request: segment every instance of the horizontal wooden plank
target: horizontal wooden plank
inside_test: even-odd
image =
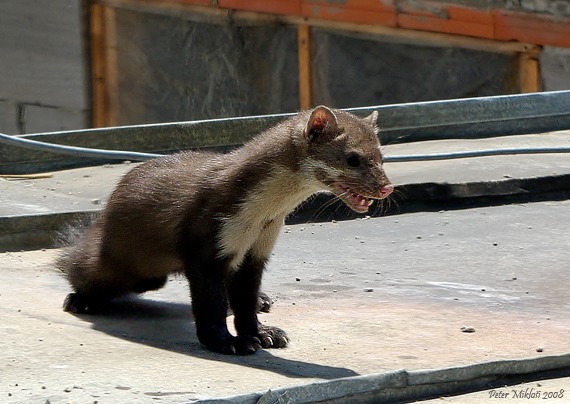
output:
[[[350,22],[375,25],[377,24],[394,27],[396,26],[396,13],[392,11],[369,10],[336,6],[329,6],[317,5],[309,3],[302,3],[301,8],[302,15],[309,18],[314,18],[337,21]]]
[[[318,18],[311,10],[306,10],[310,3],[303,3],[305,8],[304,12],[305,16],[282,15],[262,13],[244,10],[233,10],[210,7],[204,7],[183,3],[178,0],[147,0],[143,2],[136,0],[97,0],[97,3],[112,7],[141,12],[172,16],[202,22],[221,24],[226,24],[230,21],[241,24],[283,24],[306,25],[314,27],[364,33],[381,36],[385,36],[393,40],[429,46],[454,47],[500,53],[510,53],[525,52],[533,48],[533,45],[525,43],[496,41],[494,40],[441,33],[398,28],[395,27],[395,16],[391,15],[387,24],[379,24],[377,19],[368,24],[331,19]]]
[[[490,39],[494,39],[494,27],[491,25],[474,22],[440,18],[436,17],[422,15],[402,14],[398,14],[397,19],[397,25],[402,28],[412,29],[416,30],[429,31],[452,34],[469,36],[473,37]]]

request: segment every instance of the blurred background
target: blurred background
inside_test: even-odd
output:
[[[291,112],[321,104],[340,108],[528,92],[570,89],[570,2],[562,0],[511,1],[507,0],[440,1],[414,0],[108,0],[0,0],[0,132],[11,134],[34,133],[106,126],[207,119],[223,117]]]

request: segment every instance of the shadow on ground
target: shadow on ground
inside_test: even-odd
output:
[[[235,356],[218,354],[206,350],[199,342],[197,337],[190,305],[146,299],[134,296],[114,301],[101,314],[93,315],[75,315],[80,319],[90,323],[93,329],[121,339],[181,354],[190,355],[199,359],[225,362],[273,372],[289,377],[332,379],[359,375],[355,371],[346,368],[321,365],[314,363],[286,359],[274,355],[268,350],[260,350],[253,355],[247,356]]]

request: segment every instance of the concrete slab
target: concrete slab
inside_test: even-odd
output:
[[[368,219],[286,226],[265,275],[264,288],[276,301],[273,311],[260,317],[263,322],[278,325],[287,330],[293,342],[288,349],[262,351],[251,357],[229,357],[206,352],[197,342],[189,307],[188,288],[184,279],[174,277],[164,289],[139,298],[115,303],[115,314],[107,316],[73,316],[60,309],[69,287],[51,264],[58,250],[50,250],[0,254],[0,309],[4,341],[0,357],[2,372],[0,387],[5,402],[150,402],[175,403],[248,393],[346,377],[405,369],[409,371],[441,368],[508,359],[536,359],[570,354],[570,293],[567,286],[570,205],[568,201],[508,205],[464,210],[417,213]],[[544,381],[546,391],[570,390],[568,378]]]
[[[390,209],[384,206],[382,212],[396,213],[418,209],[413,203],[434,203],[444,206],[461,200],[485,197],[516,197],[529,200],[551,198],[555,195],[570,195],[570,160],[567,154],[538,154],[534,155],[514,155],[433,161],[386,163],[386,171],[393,182],[399,186]],[[14,180],[0,179],[0,251],[52,247],[54,235],[66,222],[83,213],[96,211],[101,208],[117,182],[135,164],[116,164],[54,172],[52,178]],[[545,134],[512,136],[484,139],[431,141],[389,145],[384,146],[384,151],[387,156],[450,152],[497,148],[526,147],[570,147],[570,130]],[[303,205],[305,210],[299,213],[300,221],[325,220],[344,210],[334,207],[322,211],[323,200]]]

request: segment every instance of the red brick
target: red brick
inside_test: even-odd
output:
[[[462,21],[479,24],[488,25],[492,26],[494,22],[493,14],[491,10],[483,10],[471,9],[463,7],[450,5],[447,7],[449,19],[454,20]]]
[[[302,3],[307,5],[337,8],[361,10],[366,10],[375,11],[383,13],[394,13],[395,11],[394,0],[345,0],[341,1],[337,0],[302,0]]]
[[[217,0],[218,7],[232,9],[253,11],[263,13],[286,15],[301,15],[301,0]]]
[[[374,25],[396,26],[396,14],[392,11],[384,12],[372,10],[359,9],[344,7],[338,7],[318,5],[313,2],[302,2],[302,15],[306,17],[346,22]]]
[[[445,33],[460,35],[490,39],[494,39],[494,29],[492,25],[440,18],[423,15],[398,14],[397,19],[397,23],[398,27],[409,29]]]
[[[570,19],[557,19],[543,15],[535,15],[518,13],[501,10],[494,11],[495,29],[495,37],[497,40],[508,41],[512,40],[539,45],[547,45],[563,47],[570,47]]]

